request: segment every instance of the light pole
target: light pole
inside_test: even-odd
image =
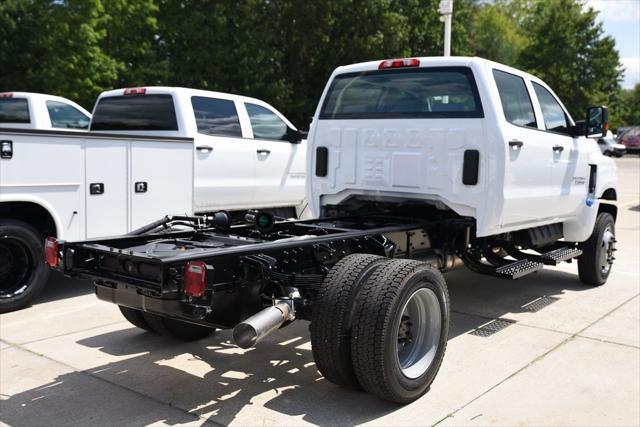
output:
[[[451,36],[451,24],[453,8],[453,0],[441,0],[439,4],[439,9],[441,16],[440,20],[444,22],[444,56],[450,56]]]

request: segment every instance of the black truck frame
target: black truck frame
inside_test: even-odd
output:
[[[274,221],[265,213],[259,213],[258,218],[269,225],[261,227],[256,223],[217,228],[205,217],[167,217],[130,235],[75,243],[59,242],[60,270],[67,275],[94,279],[98,298],[120,305],[153,312],[216,328],[231,328],[243,319],[270,305],[278,298],[287,298],[287,288],[297,288],[301,295],[295,307],[298,318],[309,319],[315,294],[331,267],[347,255],[358,253],[372,254],[390,258],[402,253],[403,258],[421,257],[444,269],[459,249],[454,246],[455,237],[474,225],[471,219],[451,218],[423,223],[410,218],[378,215],[296,221]],[[190,297],[183,294],[182,285],[185,265],[190,261],[203,261],[206,265],[206,292],[200,297]],[[433,236],[442,234],[442,243],[439,250],[417,248],[413,237],[419,234]],[[180,225],[193,228],[189,230],[170,230]],[[389,233],[403,238],[394,240],[388,238]],[[171,231],[156,232],[161,226]],[[157,230],[149,234],[148,228]]]
[[[246,215],[247,223],[230,226],[230,216],[222,211],[210,216],[168,216],[124,236],[80,242],[45,241],[45,254],[48,264],[69,275],[93,279],[98,298],[118,305],[128,321],[141,328],[187,340],[204,338],[217,329],[234,328],[233,339],[240,347],[250,348],[272,331],[297,319],[311,320],[311,340],[315,362],[326,379],[341,385],[360,387],[384,399],[407,404],[425,393],[438,371],[446,346],[449,318],[448,292],[442,273],[462,263],[475,272],[513,279],[580,256],[583,250],[576,243],[562,242],[562,226],[558,224],[485,238],[475,237],[475,220],[432,208],[427,212],[410,207],[374,213],[309,220],[276,220],[270,213],[253,211]]]

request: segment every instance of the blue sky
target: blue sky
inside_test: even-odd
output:
[[[615,39],[617,48],[620,54],[621,61],[626,70],[622,84],[623,87],[630,88],[636,84],[640,83],[640,0],[587,0],[585,4],[599,11],[599,19],[603,25],[604,31]]]

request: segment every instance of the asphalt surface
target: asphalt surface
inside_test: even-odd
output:
[[[44,295],[30,308],[0,316],[0,421],[15,426],[186,424],[191,425],[298,425],[307,424],[330,425],[640,425],[640,157],[632,156],[617,160],[620,181],[616,263],[606,286],[594,288],[581,285],[574,262],[511,282],[478,275],[463,269],[447,274],[452,304],[452,322],[445,361],[429,393],[411,405],[400,406],[380,401],[365,393],[345,390],[324,380],[314,367],[306,322],[298,322],[273,334],[256,348],[244,352],[233,345],[228,330],[196,343],[180,343],[135,329],[122,318],[116,306],[96,300],[89,283],[53,276]]]

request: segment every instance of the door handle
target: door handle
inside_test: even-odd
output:
[[[522,141],[513,139],[515,140],[512,140],[508,142],[508,143],[510,147],[515,149],[515,148],[519,149],[520,148],[524,145]]]
[[[560,153],[561,152],[564,150],[564,147],[560,145],[556,145],[554,146],[553,147],[553,151],[556,152]]]
[[[0,158],[5,159],[11,159],[13,155],[13,142],[10,140],[4,140],[0,141]]]
[[[90,183],[89,188],[90,194],[93,195],[99,195],[104,194],[104,183]]]
[[[201,151],[213,151],[213,147],[207,145],[203,145],[201,146],[196,146],[196,150]]]
[[[262,154],[269,155],[271,151],[267,149],[259,149],[256,151],[258,154]]]

